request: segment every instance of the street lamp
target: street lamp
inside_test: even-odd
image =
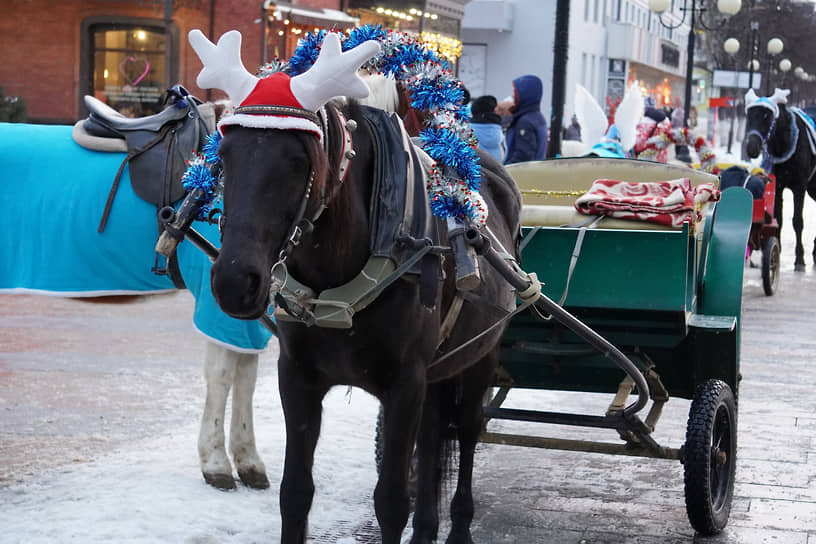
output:
[[[785,58],[780,61],[778,66],[783,73],[783,87],[787,82],[787,72],[791,71],[792,64],[789,59]]]
[[[680,9],[683,13],[681,20],[675,25],[667,24],[663,19],[663,13],[667,11],[671,5],[671,0],[648,0],[649,10],[658,14],[658,19],[663,26],[670,29],[675,29],[684,24],[687,13],[690,17],[687,50],[687,61],[684,104],[684,126],[688,126],[691,103],[691,90],[693,75],[695,39],[696,35],[695,22],[699,21],[700,25],[707,30],[715,30],[703,21],[703,13],[708,10],[705,6],[706,0],[691,0],[691,8],[687,6],[688,0],[683,0],[683,5]],[[717,10],[726,15],[734,15],[741,9],[741,0],[717,0]]]
[[[771,57],[779,54],[784,50],[784,45],[781,39],[777,38],[771,38],[767,44],[767,53],[768,53],[765,71],[765,84],[766,94],[770,94],[770,81],[771,75],[770,68],[772,63],[771,61]]]

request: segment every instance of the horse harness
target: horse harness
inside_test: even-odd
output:
[[[374,108],[362,107],[367,126],[377,147],[377,180],[371,201],[372,216],[371,223],[370,257],[359,274],[346,284],[317,293],[291,276],[286,265],[287,259],[301,242],[303,235],[312,231],[316,222],[342,186],[356,153],[353,148],[353,134],[358,128],[356,120],[346,118],[339,108],[321,109],[318,113],[285,106],[254,105],[235,109],[237,113],[283,114],[308,119],[322,128],[324,151],[329,154],[331,146],[336,139],[339,159],[336,183],[325,185],[312,214],[306,214],[312,194],[315,172],[311,170],[301,201],[284,242],[278,251],[278,258],[270,272],[272,277],[271,294],[276,303],[275,318],[284,321],[296,321],[328,328],[351,328],[354,314],[368,306],[387,287],[405,274],[416,274],[426,279],[421,284],[422,301],[431,306],[436,292],[427,285],[440,278],[439,249],[432,241],[438,239],[426,199],[423,172],[415,151],[398,117]],[[382,186],[386,179],[408,179],[404,191],[397,191],[391,186]],[[334,116],[337,138],[329,138],[330,115]],[[228,224],[228,219],[222,215],[218,222],[221,229]],[[396,153],[397,147],[405,152]]]

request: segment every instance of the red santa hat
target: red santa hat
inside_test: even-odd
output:
[[[244,67],[240,57],[241,35],[237,30],[230,31],[221,36],[217,45],[209,41],[199,29],[190,31],[188,39],[204,66],[196,79],[200,88],[217,88],[226,92],[234,104],[238,104],[234,114],[221,120],[218,125],[219,130],[228,125],[238,125],[254,128],[269,128],[287,130],[302,130],[314,132],[322,139],[323,135],[315,113],[329,100],[337,95],[364,99],[368,94],[368,88],[356,72],[361,65],[380,52],[379,42],[370,40],[346,52],[342,52],[339,37],[335,32],[326,35],[318,58],[309,70],[295,77],[279,72],[262,79],[252,75]]]

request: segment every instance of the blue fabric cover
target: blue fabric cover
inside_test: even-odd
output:
[[[138,198],[131,187],[127,168],[123,173],[105,232],[97,234],[97,227],[116,172],[124,157],[123,153],[96,152],[84,149],[71,140],[72,127],[0,123],[0,207],[3,211],[0,221],[0,292],[36,292],[61,296],[98,296],[116,294],[140,294],[175,289],[170,279],[153,273],[157,235],[156,207]],[[182,242],[178,250],[178,262],[184,281],[196,299],[193,321],[197,329],[211,339],[241,351],[261,351],[267,346],[271,333],[258,322],[234,319],[221,312],[211,294],[209,276],[211,264],[205,254],[188,242]],[[194,227],[217,246],[219,241],[217,227],[196,223]]]

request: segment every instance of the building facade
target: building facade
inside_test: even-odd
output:
[[[649,11],[646,0],[579,0],[570,3],[565,115],[567,119],[574,110],[575,85],[580,84],[592,94],[601,106],[610,110],[634,81],[638,81],[644,94],[653,97],[658,105],[675,107],[683,103],[686,62],[686,38],[689,26],[682,24],[673,30],[661,25],[656,14]],[[462,78],[474,95],[491,94],[501,99],[512,93],[511,83],[514,78],[526,74],[538,75],[544,82],[543,111],[547,116],[551,103],[556,0],[472,0],[466,7],[462,27],[463,54],[460,61]],[[682,16],[679,2],[673,2],[671,11],[663,16],[665,21],[677,24]]]
[[[214,42],[226,31],[237,28],[242,34],[242,59],[250,72],[274,58],[288,59],[306,33],[325,28],[344,31],[362,23],[372,23],[418,35],[447,57],[454,69],[461,52],[460,29],[466,0],[292,0],[287,2],[270,0],[74,0],[68,1],[38,0],[0,0],[0,7],[6,16],[0,19],[0,48],[6,56],[0,66],[0,86],[6,96],[17,96],[26,100],[29,122],[48,123],[72,123],[88,114],[83,100],[86,94],[95,96],[126,115],[141,116],[158,111],[165,89],[179,82],[197,97],[208,100],[223,98],[221,91],[199,89],[194,83],[202,65],[187,41],[188,31],[197,27]]]
[[[55,2],[51,0],[0,0],[0,6],[6,16],[0,19],[0,48],[6,56],[0,66],[0,84],[6,96],[19,96],[26,101],[29,121],[43,123],[72,123],[88,114],[82,97],[87,94],[96,96],[126,115],[140,116],[156,112],[165,89],[179,82],[201,99],[223,98],[221,92],[198,89],[194,81],[202,65],[187,41],[187,33],[194,28],[201,29],[213,42],[226,30],[237,29],[242,33],[242,57],[247,70],[254,71],[269,54],[263,22],[267,17],[274,17],[275,3],[261,0],[79,0]],[[297,21],[321,27],[334,24],[334,16],[341,5],[341,0],[305,0],[297,3],[298,10],[316,15],[310,19],[299,12]]]

